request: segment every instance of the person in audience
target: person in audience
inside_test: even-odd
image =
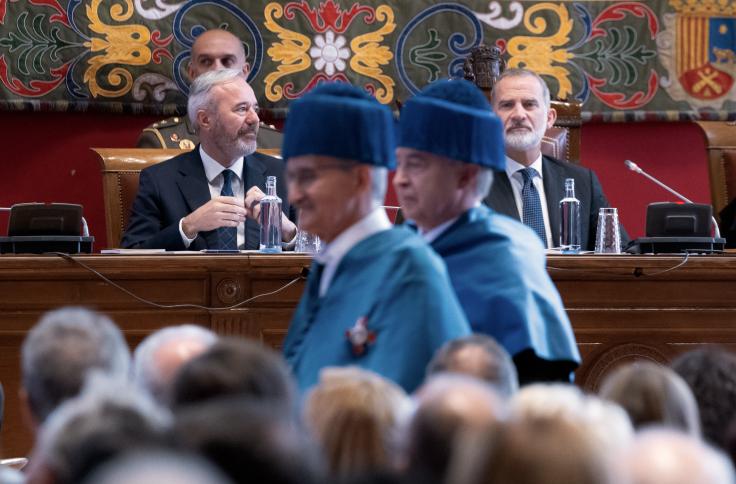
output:
[[[181,366],[206,350],[217,341],[217,335],[208,329],[195,325],[181,325],[162,328],[147,336],[137,347],[133,356],[133,377],[135,382],[161,404],[168,405],[170,401],[171,387],[177,372]]]
[[[266,483],[273,484],[321,484],[326,482],[324,464],[316,446],[285,405],[278,405],[273,402],[234,397],[207,401],[182,409],[177,415],[172,440],[182,450],[199,454],[212,462],[236,484]]]
[[[52,413],[44,424],[28,465],[27,484],[78,484],[99,466],[127,452],[161,448],[167,445],[167,436],[172,424],[172,417],[169,412],[156,404],[149,396],[132,385],[126,379],[112,378],[101,374],[93,374],[88,378],[84,388],[78,397],[69,400]]]
[[[729,425],[736,417],[736,355],[724,349],[716,347],[708,347],[687,352],[679,356],[672,362],[671,367],[687,384],[693,392],[698,405],[702,433],[704,438],[710,443],[720,448],[725,448],[726,431]]]
[[[190,60],[187,71],[188,78],[192,81],[205,72],[221,69],[238,69],[247,77],[250,70],[250,66],[246,59],[243,43],[234,34],[222,29],[212,29],[203,32],[197,36],[191,48]],[[136,144],[137,148],[193,149],[199,141],[199,136],[188,116],[184,115],[169,118],[159,121],[145,128],[140,135]],[[281,147],[282,135],[272,127],[260,122],[257,132],[258,147],[272,149]]]
[[[546,419],[563,420],[579,426],[588,437],[589,442],[599,448],[601,454],[611,457],[625,449],[632,441],[634,430],[626,412],[618,405],[591,395],[583,394],[580,389],[571,385],[555,384],[534,384],[522,388],[511,400],[509,406],[509,418],[513,420],[531,420],[539,418]]]
[[[501,122],[492,112],[486,98],[476,86],[464,80],[442,80],[431,84],[403,106],[400,122],[400,137],[396,151],[398,163],[393,182],[405,216],[415,224],[420,234],[446,262],[452,284],[473,330],[494,337],[513,356],[521,384],[538,381],[570,381],[580,359],[572,329],[559,294],[547,272],[544,249],[531,229],[508,217],[497,214],[481,203],[494,177],[494,170],[502,170],[505,163]]]
[[[446,481],[447,474],[456,444],[463,434],[474,428],[491,428],[506,417],[505,397],[498,394],[480,380],[463,374],[440,373],[432,376],[417,392],[415,397],[417,408],[411,420],[408,431],[406,457],[406,473],[409,482],[433,483],[440,484]]]
[[[177,408],[196,404],[218,398],[240,396],[265,401],[279,402],[289,407],[294,407],[296,403],[294,383],[288,367],[281,357],[273,351],[254,341],[238,338],[228,338],[220,341],[182,367],[173,384],[172,407]]]
[[[27,335],[21,349],[22,388],[20,394],[21,400],[27,410],[34,429],[45,421],[49,414],[64,401],[77,395],[82,388],[86,376],[93,369],[114,377],[128,377],[131,357],[129,349],[120,330],[108,317],[88,309],[77,307],[67,307],[46,313]]]
[[[627,483],[635,484],[736,484],[733,466],[724,454],[697,438],[669,429],[659,429],[653,428],[642,431],[638,434],[633,444],[622,456],[619,463]]]
[[[295,217],[289,205],[283,177],[283,164],[280,159],[256,153],[256,135],[258,123],[257,101],[241,70],[224,69],[207,72],[196,78],[191,86],[188,102],[189,117],[200,137],[200,144],[193,150],[147,168],[141,171],[138,191],[134,201],[128,226],[122,238],[121,245],[126,248],[181,250],[220,250],[259,249],[259,230],[260,201],[264,196],[266,177],[277,176],[277,191],[282,199],[282,235],[285,241],[291,241],[296,235],[296,226],[287,215]]]
[[[489,430],[481,429],[461,441],[459,449],[453,462],[450,481],[454,484],[621,484],[607,458],[600,447],[591,444],[588,434],[579,426],[564,419],[537,417],[521,420],[512,420]]]
[[[504,139],[507,157],[503,166],[494,168],[494,181],[484,203],[498,212],[520,220],[534,230],[546,248],[558,247],[560,243],[560,217],[559,202],[565,195],[565,180],[571,177],[575,182],[575,193],[580,202],[581,249],[594,251],[599,208],[610,206],[598,179],[593,171],[585,167],[557,160],[542,154],[541,149],[543,135],[556,121],[556,112],[550,105],[550,92],[544,80],[535,73],[526,69],[509,69],[504,71],[494,85],[492,93],[492,107],[503,123]],[[621,241],[624,246],[628,241],[628,236],[622,226],[621,231]]]
[[[491,337],[483,334],[475,334],[448,342],[437,351],[428,366],[427,371],[428,378],[440,373],[457,373],[472,376],[489,383],[494,390],[503,398],[510,398],[518,389],[518,378],[516,369],[508,352]]]
[[[321,447],[331,474],[336,482],[344,483],[375,474],[391,473],[397,469],[396,457],[399,450],[399,438],[411,408],[409,398],[400,387],[372,372],[355,367],[340,368],[326,368],[322,370],[319,383],[311,389],[306,398],[304,412],[304,421]]]
[[[697,403],[685,381],[669,368],[652,362],[643,361],[622,366],[606,377],[599,392],[600,397],[619,404],[628,414],[634,427],[638,429],[643,427],[657,424],[677,429],[696,437],[700,437],[700,426]]]
[[[122,456],[100,467],[83,484],[233,484],[229,479],[210,463],[200,457],[194,455],[161,450],[147,453],[133,452]]]
[[[390,110],[361,89],[342,83],[328,83],[319,86],[291,104],[286,126],[283,154],[286,161],[290,199],[298,207],[300,224],[305,231],[318,235],[326,245],[312,265],[304,292],[292,319],[284,345],[284,354],[302,390],[317,384],[319,371],[326,366],[356,365],[376,372],[398,383],[407,391],[413,391],[423,380],[426,367],[434,352],[447,341],[470,333],[468,324],[451,286],[443,263],[419,237],[406,228],[393,228],[382,206],[386,189],[386,170],[394,165],[394,122]]]

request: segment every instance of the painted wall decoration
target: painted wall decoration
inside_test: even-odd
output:
[[[462,76],[462,62],[472,48],[483,43],[500,47],[509,66],[531,68],[545,77],[555,97],[583,101],[584,118],[616,121],[666,119],[736,119],[736,3],[732,0],[566,1],[551,2],[470,0],[462,2],[363,0],[297,0],[291,1],[237,0],[0,0],[0,109],[84,110],[89,108],[141,112],[171,113],[184,111],[188,81],[185,73],[192,42],[204,30],[217,27],[229,29],[243,41],[252,70],[249,77],[263,107],[282,115],[289,102],[323,81],[341,81],[363,86],[381,102],[391,105],[405,100],[428,83],[441,77]]]

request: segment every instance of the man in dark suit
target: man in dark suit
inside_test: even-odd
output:
[[[495,172],[493,184],[484,202],[495,210],[522,221],[534,229],[548,248],[559,246],[560,236],[560,223],[559,202],[565,195],[565,179],[572,178],[575,182],[575,196],[580,200],[581,216],[581,250],[594,250],[599,208],[609,206],[597,177],[590,169],[541,155],[541,142],[545,131],[553,125],[556,119],[556,112],[550,105],[550,94],[545,82],[536,74],[526,69],[509,69],[503,73],[494,86],[492,94],[492,107],[503,123],[506,156],[506,170]],[[622,246],[628,241],[627,233],[621,228]]]
[[[193,150],[141,171],[138,195],[133,205],[130,221],[121,243],[125,248],[156,248],[170,250],[233,249],[257,249],[259,244],[259,229],[260,201],[264,195],[266,176],[277,176],[277,193],[282,197],[282,234],[285,241],[293,240],[297,226],[285,215],[291,213],[287,200],[282,160],[256,153],[256,139],[259,123],[255,94],[246,81],[243,72],[234,68],[208,72],[200,76],[192,83],[188,104],[190,120],[198,132],[201,143]]]

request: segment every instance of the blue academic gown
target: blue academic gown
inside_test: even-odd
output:
[[[530,228],[521,223],[481,205],[467,211],[434,241],[430,244],[446,263],[452,284],[474,332],[487,334],[493,337],[513,356],[532,349],[537,358],[551,362],[567,362],[567,374],[580,364],[580,358],[571,325],[558,292],[546,270],[544,249],[539,239]],[[525,380],[520,370],[520,380]]]
[[[398,227],[379,232],[359,242],[340,261],[326,293],[319,298],[320,264],[313,263],[303,295],[290,324],[283,351],[302,391],[318,383],[320,369],[329,366],[355,365],[375,372],[394,381],[410,393],[424,381],[426,366],[437,349],[450,340],[470,334],[470,328],[450,284],[444,264],[421,238],[406,228]],[[361,317],[366,317],[368,330],[375,336],[375,341],[367,346],[364,353],[359,355],[348,340],[346,332]]]

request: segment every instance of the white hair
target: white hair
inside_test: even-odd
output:
[[[137,385],[160,402],[164,399],[168,388],[171,382],[167,381],[161,370],[157,356],[160,349],[171,342],[200,342],[205,349],[217,342],[218,336],[213,332],[203,327],[191,324],[163,328],[146,337],[135,350],[133,358],[133,380]]]
[[[190,122],[195,132],[199,132],[199,127],[197,119],[197,113],[201,110],[209,110],[212,106],[211,92],[214,87],[234,80],[238,78],[245,78],[243,71],[238,69],[221,69],[203,73],[195,79],[190,86],[187,109]]]
[[[373,166],[375,167],[371,167],[371,183],[372,181],[371,190],[373,203],[376,208],[383,205],[386,196],[388,172],[386,167]]]
[[[477,174],[476,183],[476,193],[477,197],[481,200],[487,196],[489,192],[494,179],[493,174],[493,170],[485,167],[481,167]]]

